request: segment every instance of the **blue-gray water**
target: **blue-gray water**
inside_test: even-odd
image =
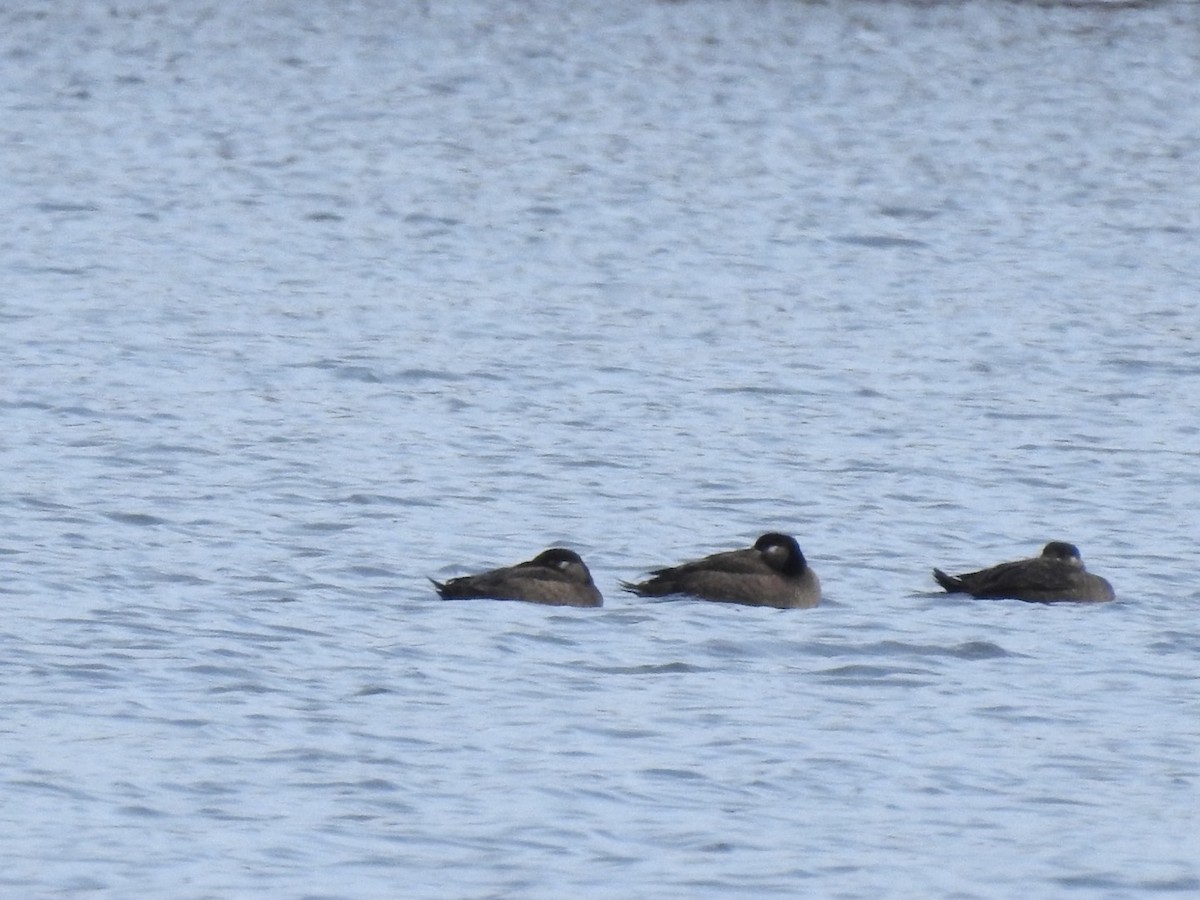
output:
[[[214,898],[1191,897],[1200,891],[1200,601],[1196,552],[1200,489],[1200,6],[1182,3],[1093,5],[684,2],[13,3],[0,12],[0,373],[0,686],[0,895]],[[653,566],[747,543],[771,528],[796,533],[827,591],[820,609],[784,611],[633,599],[617,585]],[[962,570],[1034,553],[1051,537],[1074,541],[1120,599],[1099,608],[974,602],[934,592],[930,566]],[[556,543],[582,552],[607,600],[602,611],[436,600],[427,581],[525,559]]]

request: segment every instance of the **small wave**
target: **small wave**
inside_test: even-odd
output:
[[[852,664],[820,671],[813,674],[824,676],[847,677],[887,678],[897,674],[906,675],[930,675],[935,674],[927,670],[898,667],[890,667]]]
[[[334,371],[335,377],[339,380],[350,381],[356,381],[366,383],[381,383],[382,379],[370,368],[362,366],[340,366]]]
[[[647,675],[687,673],[708,671],[702,667],[680,662],[673,662],[661,664],[646,664],[630,666],[590,666],[591,671],[603,674],[628,675]]]
[[[437,369],[432,369],[416,367],[403,370],[389,377],[388,381],[403,382],[412,382],[429,381],[444,382],[453,381],[457,382],[466,380],[467,376],[460,373]]]
[[[946,657],[971,660],[992,659],[1017,655],[989,641],[969,641],[948,646],[915,644],[901,641],[887,640],[862,645],[817,643],[802,645],[802,652],[810,655],[831,657],[845,655],[868,656],[900,656],[917,658],[934,657]]]
[[[682,769],[666,768],[659,768],[655,767],[642,770],[642,774],[647,776],[673,780],[700,781],[706,780],[706,776],[695,771]]]
[[[162,443],[152,443],[144,449],[149,452],[197,455],[209,457],[215,457],[219,455],[216,451],[197,446]]]
[[[131,513],[113,512],[103,514],[110,520],[124,524],[140,526],[153,526],[166,524],[166,520],[160,518],[152,515],[140,513]]]
[[[874,249],[901,248],[925,248],[929,246],[925,241],[881,235],[846,235],[834,237],[833,240],[842,243],[867,247]]]
[[[868,685],[875,686],[884,685],[900,687],[915,687],[928,685],[933,681],[934,673],[924,670],[899,667],[892,667],[861,665],[848,665],[813,673],[831,683],[846,685]]]

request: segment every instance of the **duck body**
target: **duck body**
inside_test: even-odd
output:
[[[1004,563],[979,571],[953,576],[934,568],[933,578],[948,592],[967,593],[979,598],[1004,598],[1043,603],[1062,602],[1106,602],[1115,599],[1113,588],[1107,580],[1086,570],[1077,547],[1064,541],[1052,541],[1045,545],[1041,556]]]
[[[441,599],[480,599],[513,600],[556,606],[599,607],[603,605],[603,598],[593,581],[589,570],[576,552],[562,548],[549,548],[532,559],[515,565],[451,579],[445,582],[432,581]]]
[[[807,563],[795,539],[788,535],[769,533],[759,538],[753,547],[717,553],[675,566],[652,570],[648,579],[637,583],[623,582],[623,589],[644,597],[658,597],[678,594],[711,601],[779,608],[810,608],[819,605],[821,595],[819,580]]]

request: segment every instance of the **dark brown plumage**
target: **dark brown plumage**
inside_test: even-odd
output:
[[[650,578],[638,583],[622,582],[623,589],[641,596],[662,596],[681,594],[712,601],[781,608],[811,608],[820,603],[820,586],[818,578],[808,565],[795,539],[789,535],[768,533],[759,538],[752,548],[718,553],[676,566],[652,570]]]
[[[932,576],[946,591],[968,593],[978,598],[1007,598],[1035,602],[1106,602],[1114,599],[1114,591],[1107,580],[1086,571],[1077,547],[1067,542],[1053,541],[1046,544],[1040,557],[1003,563],[980,571],[953,576],[935,568]]]
[[[574,551],[561,548],[552,548],[544,551],[531,560],[514,565],[477,574],[453,578],[443,583],[431,580],[442,599],[483,599],[516,600],[548,605],[586,607],[600,607],[603,603],[602,596],[594,584],[588,568]]]

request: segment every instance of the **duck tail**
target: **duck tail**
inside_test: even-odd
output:
[[[953,593],[965,591],[961,578],[949,575],[939,569],[933,568],[933,576],[939,585],[947,591]]]

